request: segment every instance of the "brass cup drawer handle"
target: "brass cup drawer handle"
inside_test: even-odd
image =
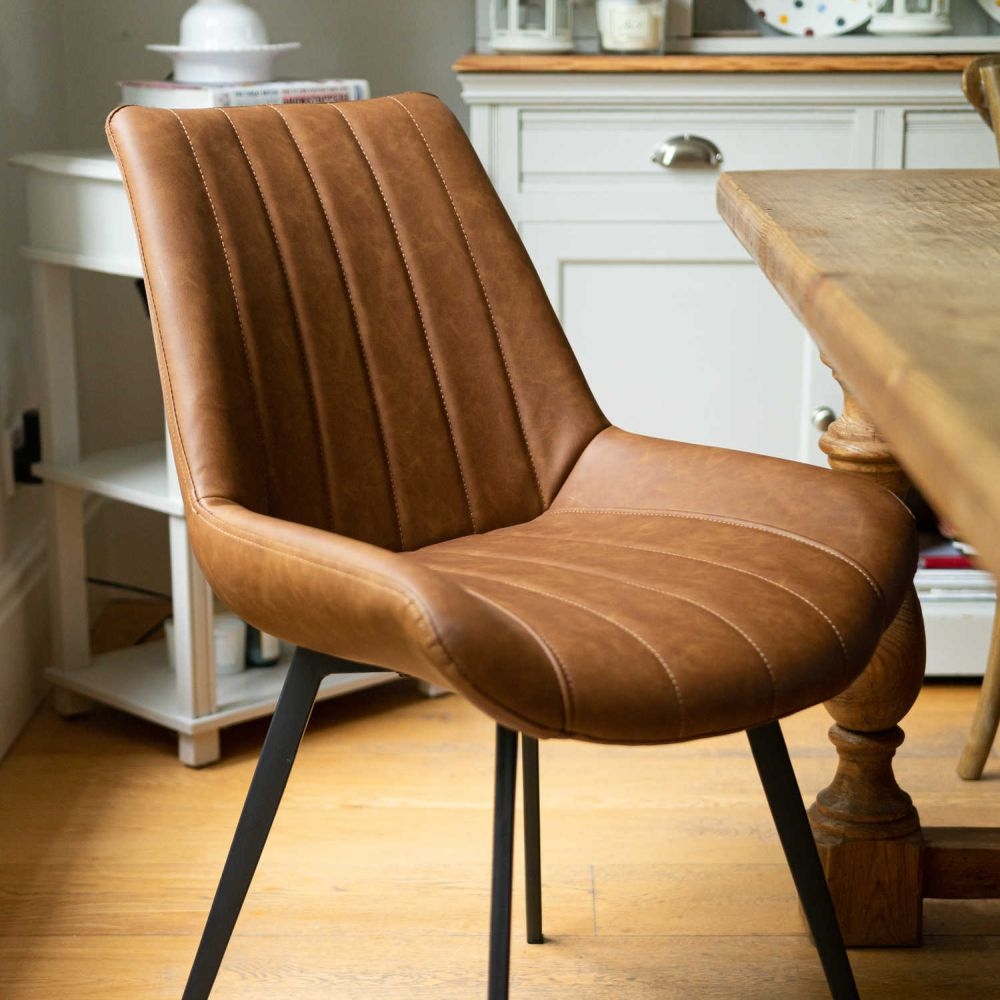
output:
[[[657,147],[652,156],[652,162],[668,169],[716,169],[723,163],[723,154],[713,142],[701,136],[684,134],[671,137],[665,140]]]

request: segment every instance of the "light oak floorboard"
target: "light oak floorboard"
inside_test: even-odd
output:
[[[405,682],[318,705],[213,997],[219,1000],[412,1000],[484,997],[493,725],[456,697],[425,701]],[[827,995],[742,734],[673,747],[622,748],[550,743],[542,745],[543,872],[547,944],[524,945],[521,887],[516,885],[513,999],[643,1000],[762,997],[771,1000],[809,1000]],[[170,733],[100,707],[84,718],[66,722],[43,708],[0,767],[0,995],[5,1000],[177,1000],[265,729],[259,721],[224,732],[222,762],[197,772],[178,765]],[[852,957],[863,996],[872,1000],[996,997],[1000,992],[1000,901],[930,901],[925,906],[927,941],[922,949],[853,951]],[[977,689],[958,685],[926,688],[908,720],[897,771],[928,824],[1000,825],[1000,760],[994,751],[982,782],[964,783],[954,774]],[[818,708],[786,721],[786,735],[806,799],[830,780],[834,757],[825,736],[829,718]]]

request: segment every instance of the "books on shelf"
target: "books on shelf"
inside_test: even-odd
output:
[[[973,570],[978,568],[974,558],[975,553],[967,551],[969,547],[945,536],[922,536],[921,541],[918,568],[933,570]]]
[[[122,102],[126,104],[177,109],[247,106],[265,104],[292,104],[333,102],[365,99],[371,95],[368,80],[356,79],[324,79],[320,80],[285,80],[240,84],[198,84],[167,81],[126,81],[121,83]]]

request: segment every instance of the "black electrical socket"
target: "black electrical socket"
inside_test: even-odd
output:
[[[13,451],[14,478],[17,483],[30,484],[38,484],[43,481],[31,472],[32,465],[41,460],[41,447],[40,416],[37,408],[22,412],[22,441]]]

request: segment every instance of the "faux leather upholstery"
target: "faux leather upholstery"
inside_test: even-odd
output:
[[[302,646],[393,669],[451,687],[508,726],[536,735],[631,743],[676,741],[758,725],[835,695],[859,674],[901,601],[917,559],[912,517],[894,495],[853,478],[774,459],[645,438],[610,428],[594,402],[522,245],[456,120],[427,94],[344,104],[193,111],[123,108],[107,124],[135,215],[147,281],[168,420],[194,547],[213,589],[245,619]]]

